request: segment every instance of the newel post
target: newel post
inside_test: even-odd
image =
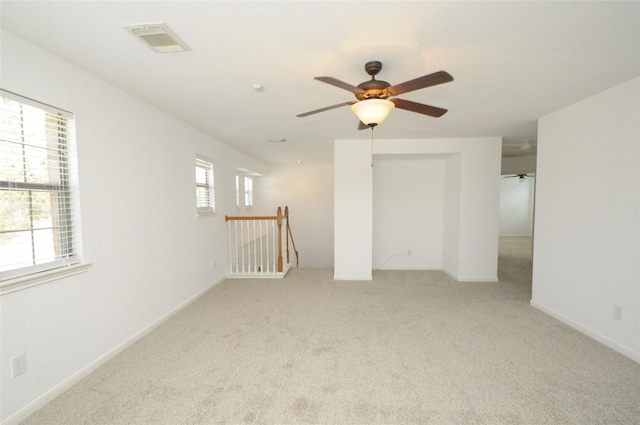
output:
[[[278,236],[278,272],[281,273],[283,272],[283,268],[282,245],[282,222],[283,216],[281,207],[278,207],[277,214]]]

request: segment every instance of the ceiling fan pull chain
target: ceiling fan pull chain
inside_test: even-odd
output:
[[[371,168],[373,168],[373,134],[374,126],[369,127],[371,128]]]

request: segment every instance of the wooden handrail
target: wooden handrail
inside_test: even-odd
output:
[[[269,220],[277,221],[278,231],[278,245],[277,268],[278,272],[282,273],[284,269],[282,247],[282,227],[283,219],[286,219],[285,237],[286,239],[286,254],[287,264],[289,264],[289,252],[288,237],[290,233],[288,207],[285,205],[284,214],[281,207],[278,207],[276,216],[231,216],[225,215],[225,221],[240,221]],[[294,249],[297,258],[298,253],[295,250],[295,244]]]
[[[296,256],[296,267],[298,267],[299,258],[299,254],[296,248],[292,233],[290,226],[290,222],[288,212],[288,206],[286,206],[285,209],[285,214],[287,218],[287,228],[286,230],[287,236],[286,235],[287,240],[287,262],[290,263],[289,252],[289,238],[291,238],[292,245],[294,252]]]
[[[244,220],[276,220],[279,218],[276,216],[229,216],[225,215],[225,221]]]

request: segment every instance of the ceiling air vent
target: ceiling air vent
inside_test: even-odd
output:
[[[126,26],[124,28],[126,29],[156,52],[161,53],[177,52],[182,51],[189,50],[185,43],[180,40],[164,23],[155,23],[153,24],[142,24]]]

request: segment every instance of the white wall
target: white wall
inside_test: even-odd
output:
[[[266,176],[256,179],[255,193],[261,205],[260,214],[269,215],[274,215],[278,206],[289,206],[290,224],[296,247],[299,252],[299,267],[333,267],[333,225],[334,221],[333,186],[334,171],[333,164],[317,165],[297,164],[299,165],[271,166]],[[295,265],[295,260],[292,256],[292,265]]]
[[[413,155],[403,158],[394,155],[389,157],[379,156],[374,157],[373,181],[373,269],[442,269],[443,245],[444,181],[445,160],[436,156],[423,156]]]
[[[372,227],[373,223],[372,214],[373,203],[372,198],[372,172],[371,141],[335,141],[334,154],[334,279],[339,280],[372,280],[372,248],[373,244]]]
[[[457,270],[451,272],[458,280],[473,281],[497,281],[497,264],[499,221],[499,187],[502,138],[478,138],[460,141],[460,190],[459,261]]]
[[[443,270],[450,271],[458,271],[460,262],[460,251],[459,253],[460,239],[461,203],[460,189],[461,185],[461,154],[457,153],[450,156],[447,160],[445,166],[444,214],[443,225]]]
[[[228,250],[224,215],[235,211],[235,167],[265,172],[264,165],[87,74],[8,33],[2,32],[2,88],[76,113],[83,243],[86,260],[92,263],[89,272],[1,296],[1,328],[0,377],[2,382],[1,419],[19,420],[135,339],[175,310],[223,278]],[[195,213],[194,160],[197,153],[213,159],[215,169],[217,216],[198,220]],[[9,358],[26,352],[27,372],[15,378],[10,375]]]
[[[536,176],[536,215],[535,220],[532,304],[557,318],[626,355],[640,362],[640,78],[632,80],[540,119],[538,135],[538,162]],[[623,307],[622,320],[614,317],[614,305]]]
[[[499,228],[500,236],[532,236],[533,228],[534,199],[535,177],[526,177],[523,182],[518,182],[518,177],[511,177],[507,178],[503,178],[500,183],[500,213]]]
[[[506,156],[502,158],[501,169],[501,175],[513,174],[517,174],[536,173],[536,164],[537,158],[535,153],[532,154],[530,154],[519,156]]]
[[[371,141],[335,140],[335,243],[335,279],[346,279],[354,276],[371,279],[372,261],[372,170],[371,166],[372,154],[385,156],[398,155],[405,157],[409,155],[445,155],[444,190],[444,214],[446,218],[443,227],[443,269],[458,280],[477,281],[497,281],[497,259],[501,138],[470,138],[464,139],[378,140],[371,145]],[[413,226],[407,222],[403,226]]]

